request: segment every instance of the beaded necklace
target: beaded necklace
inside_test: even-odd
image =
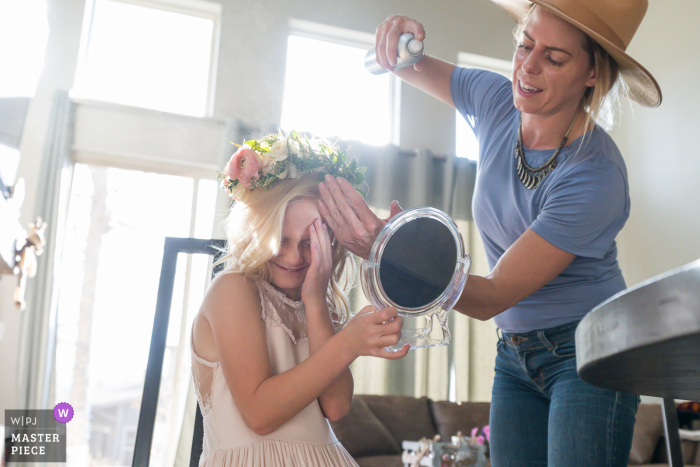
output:
[[[557,166],[556,158],[565,144],[576,120],[578,116],[578,112],[574,118],[561,142],[554,153],[548,161],[540,167],[534,168],[529,166],[526,162],[522,140],[522,114],[520,115],[518,132],[518,136],[515,147],[515,157],[517,160],[517,173],[520,180],[527,189],[533,189],[537,187],[545,176],[552,172]]]

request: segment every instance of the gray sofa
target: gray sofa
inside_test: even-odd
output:
[[[418,440],[423,437],[431,438],[436,434],[440,434],[443,440],[447,440],[459,430],[468,435],[472,428],[488,425],[489,411],[489,402],[459,403],[401,396],[355,395],[350,413],[340,421],[330,422],[336,436],[361,467],[402,467],[401,456],[401,443],[405,440]],[[644,467],[667,465],[660,405],[641,404],[638,411],[629,465]],[[700,466],[700,443],[683,440],[684,462],[686,466]]]

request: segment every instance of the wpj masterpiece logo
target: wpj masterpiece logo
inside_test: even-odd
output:
[[[66,462],[66,424],[73,416],[73,409],[69,404],[61,403],[52,410],[5,410],[6,445],[5,450],[5,463],[14,462]]]

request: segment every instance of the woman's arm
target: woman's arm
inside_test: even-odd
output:
[[[559,275],[574,259],[575,255],[559,248],[545,240],[529,228],[504,254],[492,272],[485,277],[470,275],[464,290],[454,309],[471,317],[482,320],[488,320],[516,304],[536,291]],[[319,207],[319,211],[332,229],[339,241],[352,251],[366,258],[379,231],[385,224],[369,208],[350,183],[340,178],[336,179],[329,176],[320,185],[323,202]]]
[[[357,314],[343,330],[331,337],[307,359],[289,370],[273,376],[265,336],[264,323],[261,318],[261,307],[256,286],[239,274],[223,274],[216,278],[207,292],[200,312],[209,324],[216,348],[216,354],[228,386],[238,409],[247,425],[258,434],[268,434],[293,417],[319,397],[348,367],[358,355],[372,355],[392,359],[403,357],[409,351],[407,347],[395,354],[385,351],[384,347],[394,345],[399,341],[402,321],[393,308],[373,312],[369,307]],[[197,338],[195,333],[195,350],[199,353]],[[392,322],[387,322],[392,318],[397,318]]]
[[[404,81],[453,107],[450,85],[451,75],[455,65],[427,55],[412,67],[408,67],[393,71],[394,66],[397,60],[397,48],[400,35],[408,32],[413,33],[416,39],[421,41],[425,40],[425,32],[423,26],[416,21],[401,15],[395,15],[388,18],[377,28],[375,50],[378,63],[386,69],[392,71]]]
[[[470,274],[460,298],[454,308],[461,313],[476,319],[487,320],[508,309],[535,292],[555,278],[572,262],[576,255],[556,247],[528,228],[503,255],[490,274],[484,277]]]

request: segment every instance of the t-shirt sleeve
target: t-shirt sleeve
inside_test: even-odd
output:
[[[454,67],[451,77],[451,95],[456,108],[476,132],[478,127],[483,121],[488,120],[488,116],[499,114],[500,107],[512,107],[512,84],[505,76],[486,70]]]
[[[602,259],[611,248],[616,236],[622,228],[629,215],[629,200],[627,182],[623,173],[617,165],[603,157],[599,157],[585,161],[575,167],[558,181],[544,197],[542,209],[530,228],[547,241],[560,248],[575,255]]]

